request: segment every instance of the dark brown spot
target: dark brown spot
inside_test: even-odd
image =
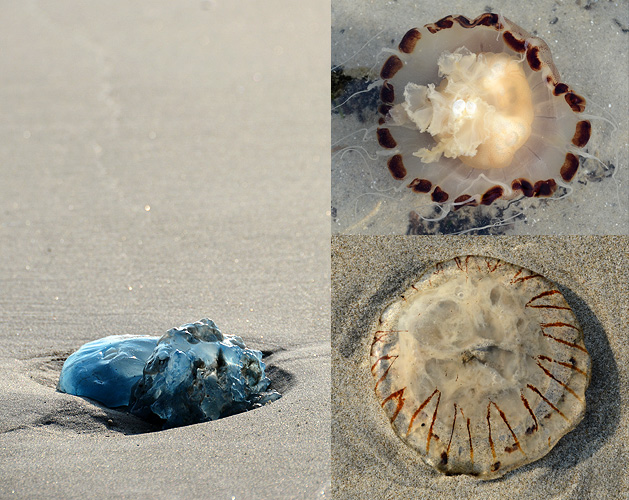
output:
[[[399,44],[399,48],[401,52],[408,53],[412,53],[414,49],[416,44],[421,38],[421,34],[415,27],[406,33]]]
[[[577,113],[583,112],[585,110],[586,102],[584,98],[572,92],[565,93],[565,99],[573,111]]]
[[[577,123],[575,133],[571,142],[576,146],[580,148],[584,146],[588,143],[591,133],[591,124],[588,120],[584,120]]]
[[[535,197],[543,197],[550,196],[557,190],[557,185],[553,178],[548,180],[536,182],[533,188]]]
[[[429,32],[433,34],[444,29],[452,28],[455,20],[462,28],[472,28],[476,26],[492,26],[496,29],[502,29],[502,25],[501,25],[497,14],[489,13],[485,13],[471,21],[464,16],[457,16],[453,18],[452,16],[447,16],[435,23],[429,24],[425,26]]]
[[[446,452],[444,450],[441,454],[441,465],[446,465],[448,461],[448,456]]]
[[[504,31],[503,37],[505,42],[510,48],[516,52],[521,53],[526,50],[526,40],[521,40],[517,38],[509,31]]]
[[[554,87],[556,86],[558,82],[554,79],[552,75],[547,75],[546,80],[548,84]]]
[[[527,51],[526,55],[528,63],[530,67],[533,71],[537,71],[541,70],[542,63],[539,57],[539,48],[535,46],[530,46]]]
[[[390,104],[380,104],[378,108],[378,113],[384,116],[386,116],[392,107]]]
[[[571,181],[575,175],[579,166],[579,161],[576,155],[567,152],[564,163],[561,168],[560,173],[563,180],[567,182]]]
[[[388,128],[378,128],[377,131],[378,141],[381,147],[388,149],[396,148],[397,144],[390,132]]]
[[[553,92],[555,96],[558,96],[563,94],[569,91],[570,90],[568,86],[566,84],[562,83],[557,83],[559,84],[556,84],[554,89]]]
[[[505,447],[505,450],[507,453],[511,453],[518,449],[518,446],[514,444],[515,445]]]
[[[452,27],[453,25],[453,20],[452,16],[446,16],[435,23],[436,26],[441,29],[448,29]]]
[[[384,64],[381,70],[380,74],[381,78],[386,80],[391,78],[403,67],[403,63],[399,57],[395,55],[391,55]]]
[[[429,180],[416,178],[407,186],[416,192],[427,193],[432,189],[432,184]]]
[[[475,25],[494,26],[498,29],[502,27],[499,22],[499,18],[497,14],[491,13],[485,13],[475,19],[474,23]]]
[[[465,194],[467,195],[462,195],[455,199],[454,202],[454,209],[455,211],[462,207],[467,206],[478,206],[478,202],[469,195]]]
[[[402,159],[401,155],[398,154],[393,156],[389,159],[387,163],[389,170],[394,179],[400,180],[406,178],[407,172]]]
[[[497,471],[500,467],[501,466],[501,462],[499,460],[492,465],[491,470],[493,472]]]
[[[380,117],[378,121],[378,124],[381,125],[385,124],[386,120],[384,119],[386,118]]]
[[[518,190],[522,191],[523,195],[527,197],[532,197],[534,194],[533,185],[527,180],[523,178],[513,180],[512,185],[512,190]]]
[[[485,205],[489,205],[502,196],[504,191],[502,187],[498,186],[494,186],[488,190],[482,195],[481,200],[481,204]]]
[[[458,16],[453,19],[458,22],[461,27],[466,28],[471,28],[475,26],[474,22],[469,20],[467,17],[463,16]]]
[[[536,426],[531,426],[526,429],[525,434],[530,435],[537,430],[537,426],[535,425]]]
[[[388,82],[386,80],[380,90],[380,99],[385,103],[393,103],[395,97],[394,86]]]
[[[485,13],[478,17],[473,21],[471,21],[467,18],[463,16],[458,16],[453,19],[459,23],[461,27],[466,28],[472,28],[479,25],[488,26],[495,26],[499,30],[500,26],[498,19],[498,15],[490,13]]]
[[[442,203],[448,200],[449,196],[449,195],[438,186],[436,186],[431,196],[431,197],[433,201],[438,203]]]

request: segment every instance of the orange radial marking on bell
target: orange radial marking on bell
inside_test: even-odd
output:
[[[529,384],[528,383],[527,387],[539,395],[541,398],[543,400],[554,410],[566,420],[568,420],[568,418],[550,401],[535,387]]]
[[[487,413],[486,417],[488,428],[488,438],[491,449],[492,456],[494,463],[496,460],[496,455],[494,443],[492,438],[490,417],[491,401],[490,401],[487,406]]]
[[[558,342],[580,350],[584,352],[588,352],[587,351],[584,347],[574,343],[558,338],[544,332],[543,333],[544,336]]]
[[[520,451],[521,452],[525,455],[524,451],[522,449],[519,441],[515,433],[511,427],[507,419],[505,414],[499,407],[496,403],[492,401],[492,403],[498,411],[502,419],[508,428],[514,439],[515,443],[515,444]]]
[[[579,368],[573,363],[565,362],[556,360],[546,356],[540,355],[539,354],[538,359],[543,360],[544,360],[558,364],[565,367],[576,371],[581,374],[587,377],[587,373]]]
[[[521,399],[521,400],[532,418],[534,422],[535,426],[533,429],[533,431],[537,430],[539,425],[536,417],[530,406],[530,405],[528,401],[522,392],[520,393]]]
[[[396,399],[397,401],[396,405],[396,409],[391,419],[390,419],[392,423],[396,419],[404,404],[405,400],[403,396],[405,388],[403,388],[393,393],[383,400],[382,405],[383,407],[390,400]]]
[[[439,393],[433,416],[429,430],[427,441],[426,449],[426,453],[428,453],[430,448],[430,444],[431,438],[433,434],[433,429],[437,414],[440,401],[441,397],[441,393]]]
[[[466,418],[466,425],[468,434],[468,438],[470,453],[470,460],[473,465],[474,461],[474,455],[472,437],[470,427],[470,419],[465,417],[462,408],[461,411],[463,418]]]
[[[512,284],[519,283],[541,276],[538,274],[533,274],[526,276],[520,276],[523,270],[519,270],[513,277],[511,281]]]
[[[393,364],[398,358],[398,356],[387,357],[387,359],[392,358],[393,358],[393,360],[389,365],[383,374],[377,382],[375,386],[374,390],[376,390],[381,382],[385,379],[389,372]],[[372,374],[374,370],[377,363],[377,361],[372,368]],[[384,358],[384,357],[377,360],[379,361]]]
[[[449,454],[451,444],[454,433],[455,426],[457,413],[457,405],[458,404],[454,403],[453,408],[454,408],[453,415],[453,419],[452,424],[451,433],[446,452],[446,454]]]
[[[407,431],[407,435],[410,433],[415,419],[421,411],[438,391],[438,389],[435,389],[431,395],[422,403],[414,413],[409,423],[409,425]]]
[[[372,373],[373,373],[377,365],[383,360],[393,359],[394,361],[390,363],[393,364],[393,362],[399,357],[396,355],[394,356],[390,355],[386,355],[388,356],[383,356],[377,359],[375,363],[372,365],[371,369]]]
[[[564,322],[554,322],[552,323],[543,323],[539,325],[543,328],[552,327],[568,327],[576,330],[580,330],[575,326]]]
[[[557,309],[570,310],[570,308],[566,306],[561,306],[549,304],[533,304],[533,302],[537,300],[545,297],[552,296],[558,294],[561,296],[561,292],[558,290],[549,290],[551,291],[546,291],[539,294],[531,299],[526,305],[526,307],[537,308]]]
[[[583,401],[583,398],[576,394],[577,393],[566,384],[557,378],[538,361],[537,364],[544,372],[547,376],[554,380],[562,386],[570,393],[580,401]]]

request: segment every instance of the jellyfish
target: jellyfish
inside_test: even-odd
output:
[[[434,23],[409,30],[383,64],[374,86],[379,87],[378,125],[373,131],[380,148],[378,155],[384,158],[383,165],[400,188],[414,194],[434,209],[435,221],[463,207],[489,206],[500,200],[559,197],[569,193],[580,164],[579,157],[593,157],[584,150],[591,136],[593,116],[585,115],[586,100],[562,80],[553,62],[548,45],[501,15],[486,12],[472,21],[462,16],[448,16]]]
[[[546,43],[499,15],[486,13],[471,21],[463,16],[449,16],[423,28],[409,30],[401,40],[398,51],[387,59],[380,72],[382,79],[380,112],[384,115],[377,130],[378,143],[390,153],[387,164],[392,176],[407,183],[408,189],[429,195],[432,201],[455,209],[465,205],[489,205],[500,198],[551,196],[559,186],[567,187],[579,168],[578,155],[590,138],[591,122],[581,117],[586,101],[561,80]]]
[[[560,439],[583,419],[586,406],[585,392],[590,380],[591,362],[577,318],[556,285],[536,272],[490,257],[466,255],[435,264],[383,309],[374,328],[370,364],[379,405],[399,438],[418,453],[426,463],[444,474],[466,474],[482,479],[494,479],[511,470],[539,459],[548,453]]]

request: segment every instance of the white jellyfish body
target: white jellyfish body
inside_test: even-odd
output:
[[[577,172],[579,151],[588,143],[591,129],[590,122],[579,117],[585,108],[585,100],[561,81],[545,41],[531,35],[502,16],[486,13],[471,21],[462,16],[449,16],[435,23],[409,30],[400,43],[397,51],[386,60],[381,70],[380,117],[377,135],[391,175],[416,193],[425,193],[446,212],[467,205],[489,205],[499,198],[510,199],[522,194],[527,197],[551,196],[559,186],[567,187]]]

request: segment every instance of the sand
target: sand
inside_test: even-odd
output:
[[[375,237],[337,236],[332,241],[332,497],[345,499],[448,498],[485,499],[610,499],[627,498],[627,443],[629,439],[629,379],[626,368],[629,363],[628,322],[629,292],[625,284],[629,266],[628,237],[426,237]],[[369,362],[371,323],[397,291],[404,290],[412,277],[419,277],[426,265],[469,253],[496,257],[533,270],[556,282],[577,316],[585,335],[585,343],[592,359],[592,379],[586,394],[586,417],[542,459],[509,473],[499,480],[482,482],[467,476],[443,476],[423,463],[419,456],[396,436],[374,394]]]
[[[332,64],[355,78],[369,74],[376,78],[383,63],[408,29],[436,21],[448,15],[459,14],[473,19],[487,10],[500,13],[528,31],[544,39],[550,48],[562,79],[587,100],[586,114],[607,117],[616,123],[616,127],[592,117],[593,131],[586,151],[600,159],[604,164],[590,158],[582,163],[569,196],[559,200],[524,200],[515,205],[500,203],[470,211],[462,210],[449,216],[449,223],[441,225],[426,223],[414,231],[418,234],[451,234],[474,229],[474,234],[629,234],[629,10],[625,1],[573,1],[535,0],[526,2],[471,0],[363,2],[359,8],[353,0],[332,0]],[[369,94],[358,94],[344,106],[340,105],[348,95],[333,102],[332,123],[332,233],[337,234],[405,234],[409,227],[409,213],[413,211],[429,216],[426,200],[406,188],[406,184],[391,178],[384,161],[376,156],[379,148],[373,131],[367,132],[378,121],[376,112],[378,89]],[[366,90],[367,83],[354,82],[350,87],[349,94]]]
[[[230,499],[325,498],[329,483],[330,388],[329,193],[329,4],[287,2],[155,1],[143,3],[62,0],[57,2],[4,2],[0,8],[0,102],[0,389],[0,498],[221,498]],[[213,318],[224,333],[241,335],[249,346],[264,351],[274,384],[285,396],[262,408],[218,421],[152,433],[140,422],[82,399],[54,391],[63,359],[85,342],[111,334],[161,334],[169,328],[205,317]]]

